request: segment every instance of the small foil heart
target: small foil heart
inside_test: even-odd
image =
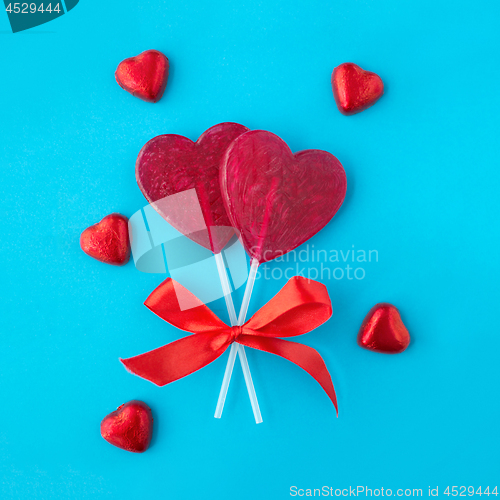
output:
[[[228,149],[221,166],[221,188],[226,209],[233,226],[240,232],[242,242],[248,254],[262,263],[271,260],[296,248],[321,230],[332,218],[343,203],[347,186],[345,172],[340,162],[332,154],[318,150],[306,150],[293,154],[285,142],[275,135],[266,131],[250,131],[238,137]]]
[[[357,341],[360,346],[366,349],[377,352],[391,354],[395,354],[403,352],[408,346],[410,342],[410,334],[403,323],[398,309],[393,305],[386,303],[378,303],[369,312],[365,318],[358,333]]]
[[[122,405],[116,410],[105,417],[101,423],[101,436],[112,445],[130,452],[141,453],[147,450],[151,441],[153,426],[153,421],[151,409],[142,401],[133,400]]]
[[[84,230],[81,235],[80,240],[80,246],[85,253],[97,260],[109,264],[121,266],[128,262],[130,254],[130,249],[128,225],[128,219],[122,215],[117,213],[113,213],[105,217],[98,223]]]
[[[158,136],[149,141],[140,151],[136,164],[136,178],[140,189],[153,208],[174,227],[192,240],[215,253],[219,253],[234,234],[222,200],[219,182],[219,166],[228,147],[235,138],[248,131],[245,126],[234,123],[221,123],[205,131],[196,142],[179,135],[170,134]],[[191,196],[189,190],[196,190],[196,196]],[[177,193],[186,194],[173,198]]]
[[[334,97],[338,108],[341,113],[345,115],[352,115],[360,112],[371,106],[383,95],[384,87],[382,80],[377,74],[370,72],[364,70],[355,64],[351,63],[343,63],[334,69],[332,76],[332,85]]]
[[[169,70],[169,62],[167,56],[156,50],[148,50],[135,57],[128,58],[121,62],[115,72],[115,78],[117,82],[122,88],[136,97],[148,102],[156,102],[160,100],[164,92],[167,82]]]

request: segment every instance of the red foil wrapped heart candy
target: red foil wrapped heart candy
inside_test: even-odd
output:
[[[341,113],[345,115],[352,115],[361,112],[374,104],[383,95],[384,87],[382,80],[377,74],[364,70],[355,64],[351,63],[343,63],[334,69],[332,76],[332,85],[334,97],[338,108]]]
[[[130,255],[130,249],[128,225],[128,219],[124,216],[116,212],[105,217],[98,223],[84,230],[81,235],[80,240],[80,246],[85,253],[97,260],[109,264],[121,266],[128,262]]]
[[[141,453],[147,450],[151,441],[153,426],[153,421],[151,409],[142,401],[133,400],[122,405],[116,410],[105,417],[101,423],[101,436],[112,445],[130,452]]]
[[[169,62],[167,56],[156,50],[148,50],[135,57],[128,58],[121,62],[115,72],[115,78],[118,84],[125,90],[133,95],[145,101],[154,103],[160,100],[164,92],[167,82],[169,70]]]
[[[357,341],[360,346],[366,349],[377,352],[391,354],[395,354],[403,352],[408,346],[410,342],[410,334],[403,323],[398,310],[395,306],[387,303],[378,303],[369,312],[365,318],[358,333]]]

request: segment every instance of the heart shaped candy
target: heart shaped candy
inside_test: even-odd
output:
[[[169,67],[169,62],[166,56],[157,50],[148,50],[135,57],[128,58],[121,62],[115,72],[115,78],[118,84],[125,90],[135,96],[147,102],[158,102],[162,96],[165,89],[168,77]]]
[[[128,219],[122,215],[117,213],[113,213],[105,217],[98,223],[85,229],[82,233],[80,239],[80,246],[85,253],[97,260],[106,263],[119,266],[127,263],[130,255],[130,250],[128,224]]]
[[[332,154],[318,150],[306,150],[293,154],[287,145],[278,136],[266,131],[250,131],[238,137],[230,146],[221,165],[221,188],[226,209],[233,226],[241,233],[242,242],[249,255],[260,263],[269,261],[294,249],[313,236],[330,221],[342,204],[346,191],[346,176],[341,164]]]
[[[122,405],[116,410],[105,417],[101,423],[101,436],[112,445],[130,452],[141,453],[147,450],[151,441],[153,426],[153,421],[151,409],[142,401],[133,400]]]
[[[234,123],[222,123],[212,127],[203,133],[197,141],[193,142],[185,137],[171,134],[158,136],[149,141],[140,151],[136,164],[136,180],[143,194],[152,205],[171,225],[194,241],[215,253],[219,253],[234,233],[226,213],[220,191],[219,178],[219,166],[227,148],[235,138],[248,131],[247,127]],[[195,189],[194,196],[175,197],[174,203],[170,203],[167,197]]]
[[[387,303],[378,303],[369,312],[365,318],[358,333],[357,341],[360,346],[366,349],[381,353],[394,354],[403,352],[408,346],[410,342],[410,334],[403,323],[398,310],[395,306]]]
[[[343,115],[350,115],[358,113],[373,105],[383,94],[384,88],[381,78],[375,73],[366,71],[355,64],[351,63],[343,63],[334,69],[332,75],[332,85],[334,97],[338,108]]]

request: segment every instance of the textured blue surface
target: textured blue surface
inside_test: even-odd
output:
[[[231,1],[203,2],[84,0],[67,15],[26,33],[10,34],[6,13],[0,15],[2,54],[1,100],[0,391],[0,498],[81,498],[256,499],[289,498],[289,486],[304,488],[367,486],[371,488],[423,488],[451,485],[493,486],[499,479],[499,430],[498,233],[499,188],[498,154],[500,6],[499,2],[371,1]],[[208,126],[228,120],[278,133],[293,149],[322,148],[335,154],[345,166],[349,184],[346,202],[332,223],[309,243],[317,249],[376,249],[379,261],[366,264],[364,280],[325,280],[334,304],[330,322],[299,340],[320,350],[330,368],[339,397],[340,418],[336,419],[328,398],[308,375],[287,361],[259,352],[247,352],[265,423],[255,426],[241,373],[237,367],[222,420],[212,418],[226,357],[185,379],[162,389],[127,373],[117,360],[154,348],[181,336],[141,305],[163,276],[142,274],[130,264],[121,269],[100,264],[80,252],[80,231],[114,210],[130,216],[145,204],[134,178],[134,161],[143,143],[159,133],[177,133],[196,139]],[[155,416],[153,447],[141,456],[110,447],[99,435],[99,420],[122,403],[135,397],[149,403]],[[155,106],[133,98],[115,84],[113,73],[120,60],[150,48],[162,50],[171,60],[171,73],[164,98]],[[355,344],[356,334],[365,313],[378,301],[390,301],[399,308],[414,340],[405,354],[391,357],[364,351]],[[375,106],[357,116],[344,117],[335,109],[329,78],[334,66],[349,60],[381,75],[387,92]],[[251,313],[276,293],[286,280],[257,282]],[[212,308],[226,319],[222,300]]]

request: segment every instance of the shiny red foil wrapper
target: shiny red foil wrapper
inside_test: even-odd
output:
[[[386,303],[378,303],[369,312],[365,318],[358,333],[357,341],[360,346],[366,349],[377,352],[389,354],[395,354],[403,352],[408,346],[410,342],[410,335],[402,320],[398,309],[393,305]]]
[[[169,62],[167,56],[156,50],[148,50],[135,57],[128,58],[121,62],[115,72],[115,78],[118,84],[125,90],[133,95],[145,101],[154,103],[160,100],[164,92],[167,83],[169,71]]]
[[[151,409],[142,401],[134,400],[122,405],[116,410],[105,417],[101,423],[101,436],[112,445],[130,452],[141,453],[147,450],[151,441],[153,429],[153,421]]]
[[[341,113],[345,115],[352,115],[360,112],[372,106],[384,94],[384,86],[381,78],[376,74],[372,72],[366,71],[353,63],[343,63],[334,69],[332,76],[332,87],[335,100],[338,108]]]
[[[84,252],[98,261],[113,265],[121,266],[128,262],[130,255],[130,249],[128,223],[128,219],[124,216],[116,212],[105,217],[98,223],[84,230],[81,235],[80,240],[80,246]]]

